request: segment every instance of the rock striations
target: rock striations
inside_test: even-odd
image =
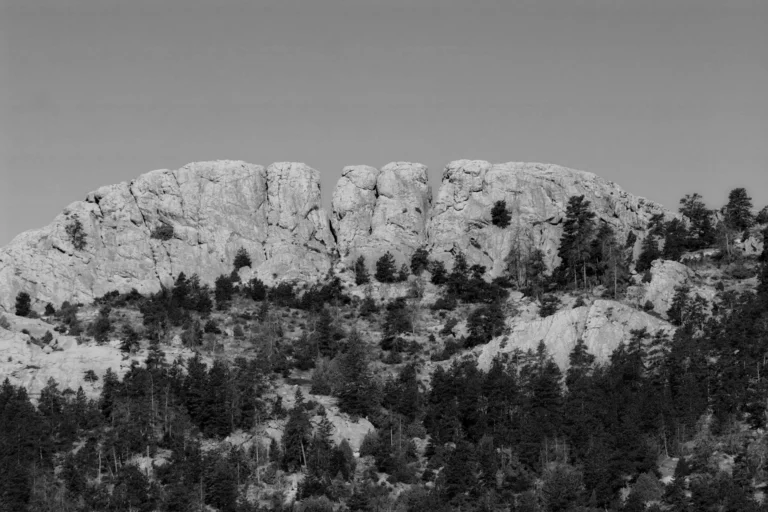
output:
[[[434,206],[425,165],[397,161],[378,169],[367,166],[346,167],[333,195],[331,216],[321,206],[319,172],[301,163],[275,163],[266,168],[238,161],[198,162],[174,171],[158,169],[129,182],[103,187],[70,205],[45,228],[22,233],[0,252],[0,309],[11,310],[17,292],[27,290],[37,301],[37,309],[49,301],[56,305],[66,300],[86,302],[111,290],[150,292],[170,283],[181,272],[199,274],[202,280],[210,283],[219,275],[231,272],[234,255],[242,246],[252,255],[252,273],[269,283],[287,280],[311,282],[324,277],[337,261],[343,269],[362,254],[370,267],[388,250],[403,264],[418,247],[426,247],[434,257],[450,264],[455,251],[464,251],[470,263],[486,265],[491,277],[502,273],[505,257],[514,244],[529,244],[543,249],[550,267],[557,265],[557,248],[569,195],[586,195],[601,222],[610,223],[622,237],[633,230],[641,241],[649,219],[658,212],[669,216],[659,205],[626,193],[616,185],[593,174],[553,165],[518,163],[493,164],[483,161],[459,160],[446,166]],[[497,200],[505,200],[512,215],[512,225],[504,230],[491,224],[490,209]],[[86,246],[77,248],[70,233],[77,220],[82,226]]]

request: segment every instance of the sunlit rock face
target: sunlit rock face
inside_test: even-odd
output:
[[[393,162],[379,169],[368,166],[346,166],[334,192],[332,204],[332,225],[337,236],[339,253],[342,261],[351,266],[359,256],[363,256],[371,269],[379,258],[389,250],[400,264],[409,262],[411,254],[426,242],[427,234],[426,229],[432,198],[428,180],[427,168],[421,164],[405,162]]]
[[[449,266],[456,251],[463,251],[469,262],[484,265],[493,277],[499,275],[504,271],[504,260],[513,246],[536,247],[543,251],[547,265],[551,270],[560,262],[557,253],[568,201],[571,196],[584,195],[597,215],[597,223],[606,223],[613,227],[620,241],[624,241],[631,230],[638,236],[637,249],[652,215],[659,213],[670,216],[660,205],[627,193],[614,183],[603,179],[591,173],[549,164],[527,163],[512,163],[494,164],[480,160],[458,160],[447,165],[443,173],[442,183],[434,203],[428,227],[428,241],[433,257],[445,261]],[[505,201],[512,218],[510,226],[503,228],[492,225],[491,210],[496,201]]]
[[[0,305],[9,311],[17,292],[24,290],[31,294],[38,306],[49,301],[57,305],[65,300],[86,302],[111,290],[151,292],[171,283],[179,273],[198,274],[203,282],[212,282],[218,275],[231,273],[235,252],[244,247],[252,257],[254,273],[270,282],[289,279],[312,281],[327,273],[335,243],[327,216],[321,207],[319,173],[305,164],[277,163],[267,167],[236,161],[195,162],[175,171],[165,170],[152,171],[132,181],[103,187],[88,194],[85,200],[72,203],[46,227],[21,234],[0,251]],[[79,219],[85,238],[85,247],[77,249],[66,229]]]

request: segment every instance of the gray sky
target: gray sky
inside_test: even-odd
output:
[[[156,168],[176,168],[195,160],[238,159],[266,165],[274,161],[303,161],[321,171],[326,206],[343,165],[363,163],[380,166],[397,159],[428,164],[435,187],[446,162],[461,158],[550,162],[601,174],[631,192],[659,201],[674,210],[681,195],[698,190],[713,207],[721,205],[732,187],[746,186],[758,208],[768,203],[768,3],[764,0],[563,0],[559,1],[409,0],[204,1],[195,0],[0,0],[0,246],[20,231],[45,225],[67,204],[99,186],[126,180]]]

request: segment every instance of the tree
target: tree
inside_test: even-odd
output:
[[[366,416],[374,412],[377,405],[379,393],[369,367],[366,347],[357,331],[351,331],[347,341],[347,351],[342,357],[340,363],[341,381],[338,396],[340,409],[344,412],[358,416]]]
[[[233,284],[229,276],[225,275],[221,275],[215,279],[215,296],[217,307],[220,310],[226,309],[229,305],[229,303],[232,299],[234,292]]]
[[[688,237],[688,232],[683,222],[676,218],[667,223],[665,229],[663,257],[669,260],[678,261],[685,250]]]
[[[429,266],[429,270],[431,274],[431,283],[438,286],[446,283],[447,279],[447,273],[446,269],[445,264],[441,261],[436,260],[431,262]]]
[[[410,267],[413,274],[418,276],[425,270],[429,267],[429,255],[428,251],[424,248],[418,248],[413,254],[411,258]]]
[[[755,222],[759,224],[768,224],[768,206],[764,206],[756,216],[755,218]]]
[[[641,252],[635,266],[637,272],[644,272],[650,269],[653,262],[661,257],[661,251],[659,250],[658,243],[653,235],[648,234],[641,244]]]
[[[369,283],[370,279],[367,268],[364,256],[360,255],[356,260],[354,265],[355,281],[356,285],[361,285]]]
[[[710,246],[714,243],[715,235],[711,220],[711,212],[704,203],[701,195],[697,193],[687,194],[679,201],[680,205],[679,212],[687,218],[690,223],[688,233],[687,248],[690,250],[696,250]]]
[[[23,292],[23,291],[18,293],[16,297],[15,308],[15,314],[18,316],[25,317],[29,316],[31,309],[31,298],[27,292]]]
[[[375,277],[379,282],[386,283],[392,283],[396,281],[396,268],[394,256],[390,252],[386,252],[382,257],[377,260],[376,267]]]
[[[235,272],[236,271],[243,267],[252,267],[252,262],[249,254],[245,248],[242,247],[237,250],[233,264]]]
[[[84,250],[87,244],[85,232],[82,223],[78,217],[76,217],[66,225],[65,229],[70,241],[76,250]]]
[[[467,321],[467,326],[469,333],[466,344],[470,347],[487,343],[493,338],[502,334],[504,327],[504,315],[498,300],[492,303],[493,304],[478,307],[471,313]]]
[[[725,221],[731,228],[737,231],[743,232],[754,224],[754,215],[752,212],[752,200],[747,193],[746,189],[742,188],[735,188],[729,194],[728,202],[723,210]]]
[[[505,228],[509,226],[511,219],[511,217],[507,209],[506,201],[500,200],[495,202],[491,210],[492,224],[501,228]]]
[[[288,420],[284,429],[282,441],[283,449],[283,456],[282,465],[288,471],[294,472],[306,465],[306,451],[309,447],[310,437],[312,431],[312,427],[304,406],[303,397],[299,388],[296,393],[294,406],[289,413]]]
[[[567,284],[572,278],[575,288],[578,288],[578,275],[582,274],[582,287],[587,288],[587,266],[591,252],[590,247],[595,229],[594,221],[595,213],[590,210],[590,203],[582,196],[570,196],[566,212],[566,217],[558,251],[561,262],[557,273],[562,284]]]

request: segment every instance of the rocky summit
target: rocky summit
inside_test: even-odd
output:
[[[48,226],[20,234],[0,252],[0,308],[9,311],[18,292],[27,290],[35,299],[35,307],[64,301],[87,302],[111,290],[149,292],[170,284],[179,273],[198,274],[203,282],[211,282],[219,275],[230,272],[236,251],[243,247],[252,257],[251,273],[269,284],[282,281],[313,282],[325,277],[333,266],[343,271],[362,255],[370,268],[383,253],[391,252],[399,265],[406,262],[417,248],[424,247],[450,267],[453,253],[464,252],[469,263],[486,266],[490,278],[501,274],[510,247],[522,243],[541,248],[550,269],[558,263],[557,249],[569,196],[582,195],[591,202],[600,222],[609,223],[621,238],[634,231],[638,249],[652,215],[673,216],[657,204],[626,192],[617,185],[590,173],[554,165],[530,163],[493,164],[477,160],[459,160],[446,165],[434,203],[425,165],[395,161],[379,169],[362,165],[345,167],[333,194],[331,214],[322,209],[319,172],[303,163],[280,162],[266,167],[238,161],[195,162],[176,170],[157,170],[142,175],[133,181],[102,187],[64,209]],[[512,215],[512,229],[499,229],[491,223],[490,207],[503,199]],[[76,248],[70,231],[76,222],[80,225],[82,245]]]

